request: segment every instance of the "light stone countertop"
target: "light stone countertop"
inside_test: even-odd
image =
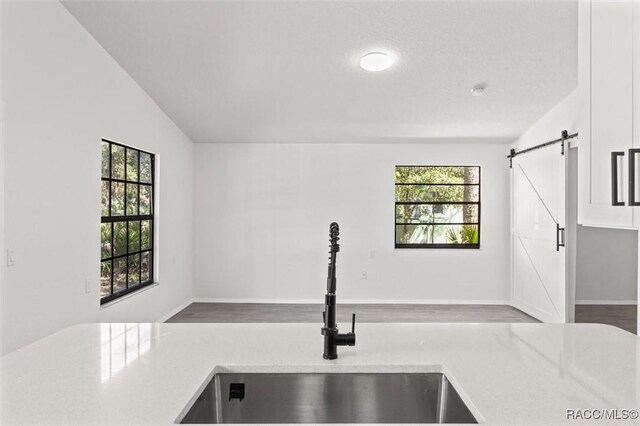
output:
[[[357,346],[339,348],[338,360],[328,362],[322,358],[321,324],[163,324],[86,324],[68,328],[0,358],[0,424],[158,425],[173,424],[215,371],[312,372],[342,372],[443,371],[481,423],[494,425],[619,424],[640,424],[640,420],[567,420],[567,409],[590,409],[640,410],[640,338],[611,326],[584,324],[416,324],[362,323],[357,325]]]

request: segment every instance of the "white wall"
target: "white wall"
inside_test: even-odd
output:
[[[3,99],[5,103],[6,247],[16,253],[16,266],[7,267],[3,301],[4,351],[9,351],[71,324],[96,321],[135,322],[155,321],[192,297],[192,143],[126,73],[57,1],[42,2],[2,2],[2,59]],[[99,305],[100,141],[104,137],[153,152],[159,156],[158,184],[159,194],[159,285],[103,309]],[[85,295],[85,278],[91,282],[92,292]]]
[[[338,296],[340,301],[417,302],[423,301],[484,302],[508,302],[508,165],[505,158],[508,150],[506,145],[445,144],[371,144],[225,144],[195,145],[194,186],[196,195],[194,214],[194,298],[323,302],[326,285],[329,222],[336,220],[341,226],[341,251],[338,258]],[[426,249],[394,249],[394,166],[403,164],[482,165],[481,250]],[[366,270],[368,279],[360,279]]]
[[[2,72],[3,68],[2,63],[3,55],[1,54],[2,48],[2,43],[3,35],[0,29],[0,355],[4,354],[3,347],[3,337],[4,333],[3,310],[4,290],[5,280],[5,262],[2,261],[2,256],[5,252],[4,244],[5,236],[4,225],[5,221],[4,216],[4,169],[4,153],[5,139],[4,135],[5,131],[4,116],[4,101],[3,76]],[[2,2],[0,2],[0,25],[2,22],[2,15],[3,9]]]
[[[571,134],[577,131],[578,100],[578,93],[576,89],[525,131],[511,146],[517,150],[522,150],[547,141],[560,138],[562,130],[566,130]],[[561,148],[555,147],[559,150]]]

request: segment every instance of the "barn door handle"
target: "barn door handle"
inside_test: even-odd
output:
[[[635,172],[636,154],[640,153],[640,149],[637,148],[629,149],[629,206],[640,206],[640,200],[636,200],[635,195],[635,181],[636,179]]]
[[[618,200],[618,157],[622,157],[625,155],[624,151],[617,151],[611,153],[611,169],[612,177],[611,181],[612,185],[612,206],[624,206],[626,202]]]
[[[565,228],[561,227],[557,222],[556,227],[556,251],[560,251],[560,247],[565,247]]]

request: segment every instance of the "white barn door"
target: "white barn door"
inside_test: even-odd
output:
[[[512,273],[512,300],[515,307],[544,322],[563,323],[567,321],[566,294],[566,260],[565,248],[558,245],[564,243],[565,234],[562,230],[566,223],[566,201],[565,197],[566,185],[566,157],[560,154],[560,145],[558,144],[525,153],[512,159],[511,180],[511,227]]]

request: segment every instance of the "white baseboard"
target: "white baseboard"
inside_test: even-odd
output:
[[[505,300],[456,300],[434,299],[420,299],[416,300],[412,299],[352,299],[338,298],[338,303],[343,304],[429,304],[442,305],[446,304],[459,305],[477,304],[480,305],[510,305],[509,301]],[[269,303],[278,304],[324,304],[324,299],[322,296],[316,299],[290,299],[238,298],[193,298],[191,302],[198,303],[252,303],[265,304]]]
[[[172,310],[168,313],[159,318],[156,322],[159,323],[163,323],[176,314],[181,311],[188,306],[193,303],[194,299],[189,299],[183,303],[179,306]]]
[[[638,303],[637,300],[576,300],[575,303],[577,305],[635,305]]]

